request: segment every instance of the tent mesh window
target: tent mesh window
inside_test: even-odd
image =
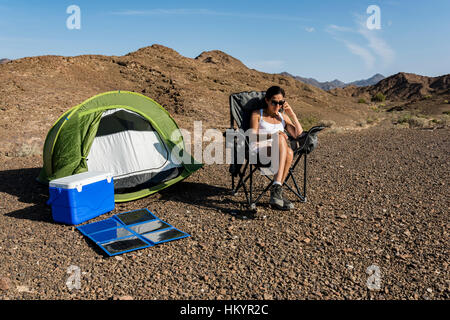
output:
[[[115,193],[127,193],[154,186],[177,177],[181,174],[183,167],[173,161],[170,151],[157,132],[146,119],[133,111],[121,109],[113,109],[104,112],[100,121],[96,136],[92,144],[87,160],[89,170],[112,172],[114,177]]]

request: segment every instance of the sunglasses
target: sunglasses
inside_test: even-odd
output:
[[[286,100],[274,101],[276,100],[271,100],[272,107],[273,106],[275,106],[280,105],[280,106],[284,105],[285,101]]]

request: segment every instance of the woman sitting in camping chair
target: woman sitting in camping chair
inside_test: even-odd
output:
[[[252,112],[250,123],[252,134],[256,135],[256,139],[252,139],[250,150],[262,157],[264,156],[271,157],[271,153],[273,138],[278,139],[279,159],[278,171],[274,174],[274,181],[270,191],[270,205],[276,209],[285,210],[290,210],[294,208],[294,205],[282,195],[282,186],[289,172],[293,159],[293,151],[290,147],[288,141],[288,137],[284,131],[285,129],[293,138],[297,138],[303,131],[302,127],[289,104],[284,100],[285,92],[280,86],[272,86],[266,92],[262,108]],[[266,163],[270,161],[264,159]]]

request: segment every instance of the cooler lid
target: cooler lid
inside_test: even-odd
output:
[[[86,172],[53,180],[49,182],[49,186],[52,187],[67,189],[72,189],[80,187],[107,179],[109,183],[112,178],[112,174],[107,172],[92,171],[90,172]]]

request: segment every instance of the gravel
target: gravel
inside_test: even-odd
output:
[[[319,146],[309,157],[308,203],[295,202],[296,210],[289,212],[273,211],[268,205],[268,195],[263,197],[255,215],[246,211],[243,193],[232,196],[229,189],[231,184],[226,165],[209,165],[186,180],[150,197],[125,204],[117,204],[115,210],[96,219],[100,220],[118,213],[141,208],[148,208],[163,220],[192,235],[187,238],[110,258],[72,227],[53,223],[50,208],[45,205],[48,190],[34,181],[43,162],[38,156],[14,158],[0,155],[0,299],[315,299],[449,299],[449,205],[448,196],[449,130],[380,129],[376,127],[356,132],[324,133],[319,136]],[[80,287],[71,289],[66,285],[74,274],[67,271],[71,265],[79,267]],[[255,185],[261,190],[266,180],[260,177]]]

